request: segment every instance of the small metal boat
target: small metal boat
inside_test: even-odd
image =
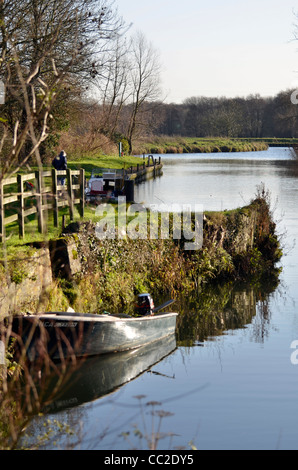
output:
[[[117,315],[107,314],[100,315],[69,312],[51,312],[39,315],[19,316],[13,317],[11,327],[11,335],[15,337],[21,350],[25,351],[30,361],[48,355],[57,360],[71,356],[82,357],[124,351],[140,347],[168,336],[175,333],[177,313],[154,313],[169,305],[169,301],[165,304],[158,308],[150,310],[146,315],[134,317],[122,314]]]

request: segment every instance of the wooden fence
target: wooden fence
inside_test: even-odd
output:
[[[145,170],[149,168],[151,169],[153,173],[158,170],[162,168],[161,157],[157,159],[152,155],[148,155],[148,157],[147,158],[144,154],[143,159],[143,163],[132,166],[127,169],[122,168],[123,176],[124,177],[132,178],[131,177],[131,175],[135,175],[137,181],[138,177],[142,177],[144,174]]]
[[[57,171],[54,169],[49,171],[38,171],[28,174],[20,174],[14,177],[3,179],[0,183],[0,241],[3,241],[5,236],[5,227],[14,222],[18,222],[19,234],[20,238],[24,238],[25,230],[26,218],[33,214],[37,214],[37,228],[40,233],[45,233],[47,229],[48,213],[50,210],[53,214],[53,220],[55,228],[59,226],[59,208],[64,207],[69,207],[69,212],[70,220],[74,219],[74,206],[78,205],[79,214],[83,218],[85,203],[85,173],[84,169],[74,171],[69,169],[61,171]],[[26,201],[31,197],[31,207],[26,208]],[[65,177],[65,185],[60,184],[59,177]],[[9,192],[5,194],[5,189],[10,186]],[[7,212],[11,213],[6,217]],[[32,205],[32,198],[34,202]]]

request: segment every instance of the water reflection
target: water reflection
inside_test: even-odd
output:
[[[47,363],[42,368],[36,363],[30,364],[30,379],[24,383],[23,390],[24,415],[28,413],[30,407],[31,421],[18,443],[18,448],[51,448],[58,435],[62,434],[69,442],[70,447],[74,446],[74,441],[80,442],[80,425],[86,418],[87,408],[80,406],[94,401],[113,394],[126,384],[132,381],[147,371],[154,372],[150,369],[173,353],[176,348],[176,339],[175,334],[162,339],[137,349],[120,353],[116,353],[82,359],[77,359],[75,363],[56,363],[51,365],[51,371]]]
[[[266,281],[253,286],[249,283],[244,285],[230,283],[214,285],[209,285],[204,288],[198,293],[195,292],[186,299],[181,299],[179,307],[180,315],[177,322],[177,340],[179,346],[187,346],[189,347],[202,344],[207,339],[224,334],[228,330],[242,329],[254,321],[253,338],[253,342],[263,342],[267,334],[270,323],[270,318],[269,299],[278,286],[279,282],[277,273],[273,273]]]
[[[134,379],[173,352],[176,347],[176,339],[174,334],[163,339],[133,350],[120,353],[107,354],[101,356],[89,357],[85,359],[78,359],[74,364],[70,363],[66,367],[64,363],[57,363],[52,373],[45,369],[38,369],[32,363],[32,376],[38,377],[38,385],[39,401],[41,406],[41,410],[46,413],[59,411],[89,402],[114,392],[126,383]]]

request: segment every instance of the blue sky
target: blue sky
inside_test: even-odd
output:
[[[293,13],[298,12],[298,0],[263,0],[124,0],[115,0],[118,11],[127,23],[133,22],[131,31],[140,30],[159,52],[162,66],[162,87],[166,102],[178,103],[191,96],[220,96],[235,97],[258,93],[263,96],[272,96],[283,90],[298,87],[298,41],[293,41],[295,26],[298,21]]]

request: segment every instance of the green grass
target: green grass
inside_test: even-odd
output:
[[[122,157],[110,155],[101,155],[97,156],[84,156],[79,159],[72,159],[70,156],[68,162],[68,167],[73,170],[83,168],[85,169],[86,178],[90,177],[93,168],[97,167],[99,168],[120,169],[124,168],[127,169],[132,166],[143,163],[143,158],[132,156],[124,156]]]
[[[118,169],[127,169],[138,164],[143,164],[143,158],[136,156],[125,156],[121,157],[114,155],[85,155],[79,158],[73,157],[70,155],[66,158],[68,158],[68,168],[75,170],[83,168],[85,169],[85,173],[87,178],[91,176],[92,169],[95,168]],[[25,174],[39,169],[36,165],[32,165],[29,169],[24,167],[17,173],[21,173]],[[52,169],[52,165],[46,165],[42,168],[47,171]]]
[[[24,238],[19,238],[18,227],[17,222],[6,226],[6,233],[7,239],[5,245],[0,243],[0,262],[7,258],[9,259],[22,254],[26,255],[29,246],[33,244],[46,242],[49,240],[58,238],[61,234],[62,224],[62,216],[65,216],[65,224],[66,226],[71,222],[69,214],[69,208],[60,208],[59,213],[59,227],[54,227],[52,210],[48,212],[47,231],[45,235],[38,232],[37,221],[36,215],[32,215],[27,218],[25,226],[25,234]],[[85,210],[85,215],[84,219],[81,219],[78,211],[75,205],[74,212],[74,221],[79,220],[86,220],[97,221],[98,219],[95,215],[95,207],[86,205]]]

